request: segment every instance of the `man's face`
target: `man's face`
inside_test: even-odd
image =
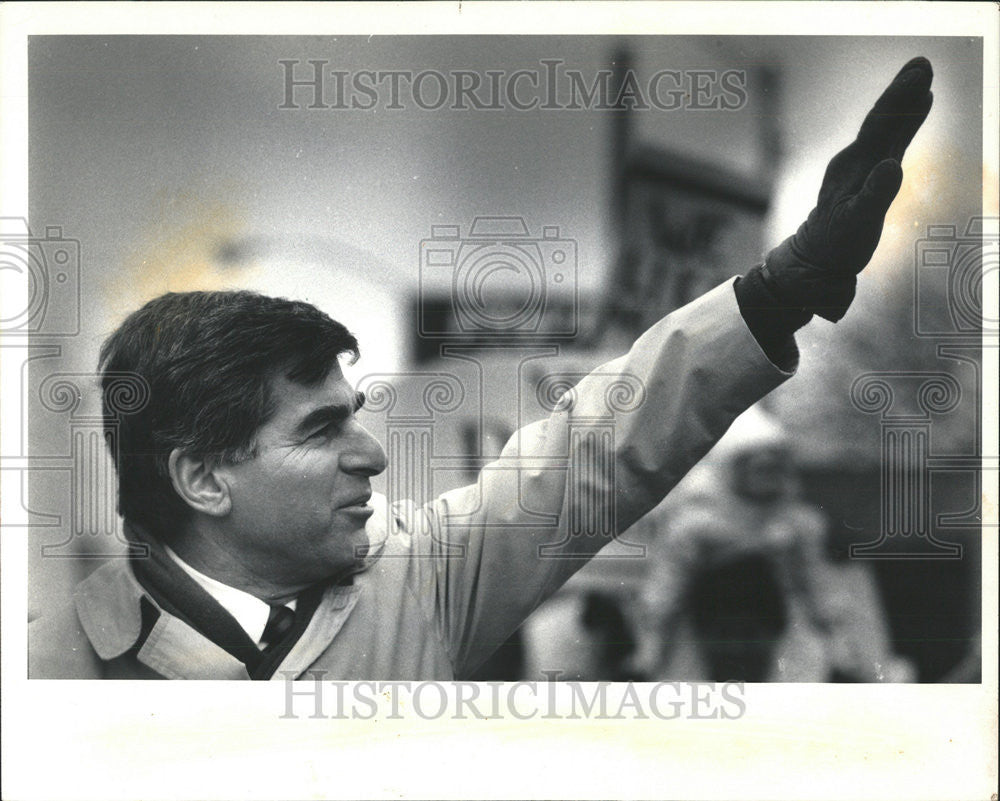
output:
[[[369,542],[364,528],[374,509],[367,503],[371,494],[370,478],[386,469],[386,456],[380,444],[359,424],[354,415],[363,400],[348,384],[336,364],[325,381],[313,388],[296,384],[280,375],[270,386],[276,409],[271,419],[257,431],[257,456],[246,462],[219,468],[231,492],[232,507],[224,528],[233,539],[229,551],[239,553],[245,568],[279,586],[303,586],[331,577],[357,565]]]

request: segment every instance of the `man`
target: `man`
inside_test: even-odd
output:
[[[865,681],[897,681],[913,675],[906,662],[892,654],[872,574],[838,568],[826,555],[826,520],[820,511],[800,498],[792,441],[777,419],[755,406],[739,417],[716,445],[659,507],[642,520],[643,527],[654,532],[649,568],[641,595],[644,673],[659,680],[826,681],[831,679]]]
[[[571,520],[614,497],[616,530],[624,530],[652,508],[709,449],[740,413],[792,374],[798,359],[793,333],[817,314],[836,322],[853,300],[856,280],[878,243],[885,214],[902,182],[902,154],[931,108],[931,66],[920,57],[908,62],[868,115],[855,141],[830,162],[815,208],[798,231],[742,277],[719,287],[653,326],[628,353],[581,381],[548,419],[520,429],[474,485],[446,493],[423,508],[402,504],[389,509],[371,497],[370,478],[385,469],[385,453],[353,416],[363,401],[345,381],[337,356],[358,351],[348,331],[309,305],[243,293],[186,293],[160,296],[130,316],[101,349],[105,413],[115,373],[136,373],[149,383],[150,404],[119,422],[117,447],[120,505],[130,539],[148,547],[148,558],[108,562],[77,587],[73,606],[31,624],[28,673],[33,677],[264,679],[320,675],[327,679],[446,679],[469,674],[548,596],[607,541],[599,537],[581,537],[560,554]],[[613,471],[571,468],[591,461],[587,423],[605,412],[605,392],[623,374],[641,380],[647,400],[614,423]]]

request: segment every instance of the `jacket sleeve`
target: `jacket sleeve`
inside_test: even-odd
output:
[[[727,282],[662,320],[643,335],[626,355],[598,368],[562,397],[549,418],[516,431],[497,460],[483,469],[476,484],[449,492],[413,513],[413,589],[432,616],[459,677],[478,666],[542,602],[606,544],[654,507],[729,427],[734,418],[792,374],[770,363],[741,317],[731,282]]]

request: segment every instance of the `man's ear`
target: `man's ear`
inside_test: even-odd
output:
[[[228,484],[220,478],[217,471],[218,463],[205,457],[196,457],[175,448],[170,454],[168,460],[168,467],[174,489],[187,504],[197,511],[216,517],[223,517],[230,513],[232,505]]]

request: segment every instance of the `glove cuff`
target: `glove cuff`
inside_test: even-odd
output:
[[[801,309],[790,308],[779,301],[769,284],[766,267],[763,263],[750,270],[735,283],[735,290],[742,317],[763,351],[774,364],[779,365],[793,363],[798,356],[793,334],[811,320],[812,314]]]
[[[799,319],[807,321],[813,313],[833,322],[837,322],[844,316],[854,298],[857,279],[853,272],[847,273],[839,272],[830,267],[824,267],[810,261],[796,244],[797,234],[781,243],[769,253],[764,263],[759,267],[761,280],[776,304],[784,311],[789,322]]]

